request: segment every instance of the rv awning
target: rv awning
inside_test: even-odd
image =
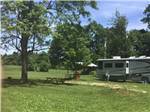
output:
[[[130,57],[132,58],[125,58],[113,59],[114,58],[110,59],[99,59],[96,61],[126,61],[139,60],[150,60],[150,57],[134,57],[136,58],[132,57],[134,58]]]
[[[86,66],[90,67],[97,67],[97,65],[92,63]]]

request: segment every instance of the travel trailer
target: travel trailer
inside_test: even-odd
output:
[[[116,56],[111,59],[99,59],[97,60],[98,64],[97,71],[97,78],[100,78],[106,80],[113,80],[115,81],[120,80],[127,81],[125,80],[141,81],[146,83],[150,82],[150,57],[143,56],[137,57],[121,58],[120,56]]]

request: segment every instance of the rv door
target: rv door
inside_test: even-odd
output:
[[[126,74],[129,74],[129,61],[126,61]]]

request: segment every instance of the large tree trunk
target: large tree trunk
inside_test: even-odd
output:
[[[22,68],[21,75],[21,79],[23,82],[27,82],[28,78],[27,67],[28,69],[28,54],[27,50],[28,38],[27,37],[23,37],[21,40],[21,56]]]

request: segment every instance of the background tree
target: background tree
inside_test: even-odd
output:
[[[44,52],[36,53],[29,54],[29,61],[28,70],[31,71],[37,71],[38,72],[39,71],[48,72],[49,67],[50,65],[48,64],[50,64],[49,60],[48,53],[47,53],[43,51]]]
[[[142,55],[150,56],[150,46],[149,48],[150,42],[150,32],[143,30],[139,30],[138,33],[139,31],[137,38],[136,45],[135,43],[135,48],[137,52],[137,53],[139,56]]]
[[[20,54],[16,52],[13,52],[13,54],[9,54],[9,55],[6,54],[2,56],[2,60],[3,60],[2,64],[7,65],[21,65],[21,63]]]
[[[139,38],[139,40],[138,43],[139,41],[137,49],[138,50],[140,55],[143,55],[150,56],[150,32],[145,32],[147,33],[142,34],[141,38]],[[141,45],[141,46],[140,47],[140,45]]]
[[[76,62],[81,62],[85,63],[85,64],[90,62],[91,61],[89,45],[89,40],[84,28],[81,25],[77,24],[71,24],[65,23],[67,24],[59,24],[57,27],[56,31],[54,35],[54,40],[52,42],[50,50],[49,49],[51,63],[58,64],[62,63],[70,69],[75,69],[76,65]],[[56,61],[58,62],[53,62]]]
[[[129,55],[130,47],[128,46],[128,42],[129,42],[127,37],[126,28],[128,23],[126,18],[125,16],[121,16],[119,12],[117,10],[116,13],[114,20],[113,18],[112,27],[113,28],[110,28],[108,33],[107,48],[108,56],[110,57],[115,56],[128,57]]]
[[[129,30],[128,36],[129,44],[131,47],[130,52],[131,50],[131,54],[129,55],[134,56],[138,56],[139,52],[137,49],[137,46],[139,46],[138,43],[138,39],[140,38],[141,34],[139,31],[140,30],[131,30],[130,32]]]
[[[139,39],[141,40],[140,43],[142,47],[139,46],[138,48],[141,55],[145,55],[150,56],[150,46],[149,48],[150,42],[150,34],[149,30],[146,31],[142,30],[141,32],[142,34],[142,38]],[[148,29],[150,29],[150,4],[148,4],[148,5],[144,11],[144,13],[145,17],[142,19],[143,23],[147,23],[148,25]]]
[[[99,24],[95,21],[91,22],[89,25],[85,26],[86,30],[86,31],[88,34],[90,42],[90,48],[92,55],[91,57],[93,62],[95,63],[98,58],[104,58],[105,56],[105,45],[106,35],[106,31],[103,27],[103,26]]]
[[[2,19],[2,42],[4,47],[7,48],[10,46],[15,47],[21,54],[22,70],[21,79],[25,82],[27,81],[28,77],[27,73],[28,63],[28,54],[36,50],[44,49],[43,48],[43,46],[49,44],[45,41],[46,35],[47,37],[50,33],[50,26],[57,22],[62,23],[63,21],[72,23],[75,22],[80,22],[79,19],[81,16],[85,17],[90,14],[89,12],[85,10],[85,7],[88,6],[95,8],[96,8],[96,2],[90,1],[86,2],[86,1],[79,2],[75,1],[66,2],[68,1],[44,1],[40,2],[28,1],[3,1],[1,10],[2,14],[1,13]]]
[[[149,30],[150,28],[150,4],[148,4],[148,5],[144,11],[144,13],[145,17],[140,21],[143,21],[143,23],[147,23],[148,25]]]
[[[150,49],[149,44],[150,46],[150,32],[147,31],[143,29],[139,30],[133,30],[129,32],[128,36],[130,40],[131,50],[132,51],[131,55],[133,56],[137,56],[144,55],[149,56],[150,54]]]
[[[64,58],[64,54],[65,56],[64,51],[64,46],[65,42],[64,44],[63,42],[59,37],[55,35],[53,38],[53,40],[50,46],[49,52],[49,56],[51,67],[52,68],[57,68],[63,66]]]

